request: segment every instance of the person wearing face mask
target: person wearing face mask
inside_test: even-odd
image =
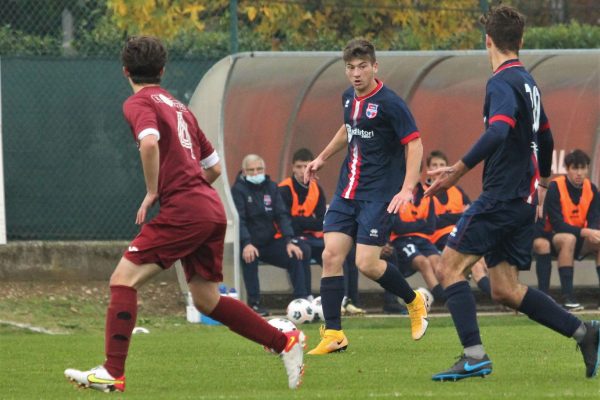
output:
[[[231,190],[240,221],[240,240],[243,276],[248,298],[248,303],[253,310],[263,316],[269,316],[269,311],[260,304],[260,288],[258,276],[258,263],[261,261],[287,270],[292,283],[294,298],[307,298],[308,294],[304,270],[310,266],[311,250],[309,246],[294,239],[294,232],[292,228],[291,218],[282,199],[276,183],[270,180],[269,176],[265,174],[265,162],[259,155],[249,154],[243,159],[242,170],[238,176]]]
[[[546,228],[554,233],[552,237],[552,244],[558,256],[558,268],[564,307],[569,310],[583,308],[579,302],[575,299],[573,287],[573,270],[574,260],[581,260],[589,254],[595,254],[598,276],[600,280],[600,202],[597,188],[588,178],[590,158],[583,150],[576,149],[565,157],[566,174],[555,178],[549,185],[545,203],[545,210],[547,217]]]

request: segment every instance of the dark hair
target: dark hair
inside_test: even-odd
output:
[[[572,150],[572,152],[565,156],[564,161],[565,166],[568,168],[571,166],[578,167],[582,167],[589,166],[591,160],[589,156],[583,151],[579,149]]]
[[[376,59],[375,53],[375,49],[372,43],[362,38],[353,39],[348,42],[343,51],[343,58],[344,62],[348,62],[354,59],[361,59],[368,60],[372,63],[375,63]]]
[[[305,148],[301,148],[294,153],[292,163],[294,163],[297,161],[310,161],[314,160],[314,157],[312,153],[309,149]]]
[[[150,36],[132,36],[127,39],[122,51],[121,57],[124,68],[128,71],[133,82],[137,84],[147,84],[160,83],[161,79],[161,72],[165,65],[167,58],[167,52],[160,39]]]
[[[433,150],[428,156],[426,160],[426,165],[429,166],[433,158],[438,158],[443,159],[448,165],[448,159],[446,155],[446,154],[439,150]]]
[[[496,46],[502,53],[513,52],[518,54],[522,40],[525,23],[525,17],[512,7],[504,5],[491,8],[488,12],[480,17],[479,21],[484,27],[486,32],[491,38]]]

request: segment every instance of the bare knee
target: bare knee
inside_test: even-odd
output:
[[[342,271],[343,264],[345,260],[346,255],[343,255],[339,253],[334,252],[326,248],[325,248],[322,254],[323,266],[324,271],[332,272],[337,273]]]
[[[567,233],[559,233],[554,236],[553,241],[559,252],[574,252],[576,244],[576,238],[573,234]]]
[[[378,279],[382,274],[384,269],[383,264],[386,261],[383,261],[378,258],[368,257],[357,255],[356,261],[356,265],[359,271],[366,276],[371,279]]]
[[[550,246],[550,242],[547,240],[542,238],[538,238],[534,240],[533,245],[533,252],[536,254],[542,255],[546,254],[550,254],[551,250]]]

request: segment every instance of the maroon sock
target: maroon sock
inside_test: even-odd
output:
[[[110,287],[111,292],[111,296],[106,318],[105,337],[105,345],[106,359],[104,366],[111,375],[116,378],[121,377],[124,373],[125,365],[132,332],[135,326],[137,313],[137,293],[136,289],[126,286],[116,285]]]
[[[218,321],[229,327],[231,330],[244,337],[274,350],[279,353],[283,351],[287,343],[287,336],[269,324],[245,304],[239,301],[226,296],[220,296],[219,302],[209,317]]]

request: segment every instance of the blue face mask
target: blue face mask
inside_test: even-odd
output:
[[[247,176],[245,177],[246,181],[251,183],[254,184],[258,184],[256,185],[263,183],[265,180],[265,174],[256,174],[258,175],[251,176]]]

